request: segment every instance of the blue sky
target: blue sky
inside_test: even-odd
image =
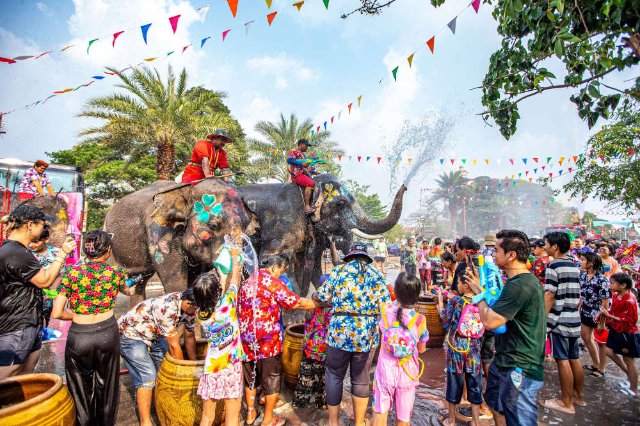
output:
[[[468,167],[470,176],[488,174],[499,178],[534,169],[528,166],[511,166],[507,158],[566,156],[580,154],[591,132],[579,118],[566,90],[535,97],[521,104],[521,117],[516,135],[506,142],[495,127],[487,126],[477,114],[482,111],[481,91],[471,89],[480,85],[490,56],[499,44],[489,6],[483,4],[477,16],[470,7],[458,19],[456,36],[446,29],[436,35],[435,54],[428,53],[424,43],[469,3],[465,0],[448,0],[444,7],[433,8],[427,0],[402,0],[378,16],[353,15],[344,21],[340,15],[359,6],[356,0],[332,0],[327,11],[321,0],[306,0],[300,13],[289,1],[274,0],[270,11],[264,0],[240,0],[236,19],[231,16],[226,0],[194,1],[150,0],[133,1],[117,0],[0,1],[0,56],[32,55],[78,43],[68,51],[10,65],[0,63],[0,111],[6,111],[42,99],[54,91],[86,83],[110,65],[120,69],[176,49],[168,60],[150,62],[164,73],[169,63],[177,70],[186,67],[192,84],[226,92],[228,106],[250,136],[257,120],[276,120],[280,113],[312,118],[318,125],[335,115],[332,136],[353,159],[342,161],[344,176],[370,185],[385,201],[389,201],[389,168],[372,162],[357,163],[356,155],[376,157],[396,148],[397,135],[404,121],[445,114],[457,122],[451,137],[443,141],[442,158],[478,158],[477,167]],[[112,93],[115,78],[107,78],[86,88],[51,99],[44,105],[12,113],[5,118],[8,133],[0,139],[0,155],[35,160],[49,151],[68,148],[78,142],[77,133],[92,123],[76,117],[87,98]],[[425,164],[410,186],[404,216],[416,209],[421,188],[433,187],[433,178],[443,170],[439,163]],[[167,17],[182,14],[176,34],[172,34]],[[142,40],[138,26],[152,22],[146,46]],[[207,5],[211,6],[204,23],[200,22],[196,9]],[[115,45],[111,47],[111,33],[127,29]],[[279,11],[271,28],[266,25],[266,14]],[[85,52],[88,39],[105,36],[93,45],[89,55]],[[401,180],[409,166],[404,162],[396,170]],[[591,200],[586,205],[591,209],[603,209],[603,205]],[[417,49],[411,70],[405,58]],[[400,64],[396,83],[391,77],[391,69]],[[202,38],[211,35],[203,50],[198,47]],[[355,107],[356,97],[363,94],[362,108]],[[255,20],[245,36],[244,22]],[[346,104],[355,102],[351,115],[347,114]],[[220,33],[232,29],[223,44]],[[194,43],[183,55],[179,54],[183,46]],[[563,177],[554,182],[555,187],[569,180]],[[490,166],[484,166],[483,158],[491,158]],[[556,163],[553,170],[566,169]]]

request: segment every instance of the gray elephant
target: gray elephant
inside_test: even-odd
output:
[[[132,305],[143,299],[146,282],[156,272],[166,292],[183,290],[201,273],[211,269],[218,250],[224,242],[224,235],[240,232],[252,233],[257,223],[253,214],[246,207],[242,198],[234,187],[214,179],[208,179],[194,186],[166,180],[157,181],[144,188],[122,198],[109,211],[105,220],[105,230],[113,234],[113,256],[129,275],[143,274],[143,285],[138,285],[137,293],[131,300]]]
[[[248,208],[257,215],[259,227],[251,237],[253,243],[261,259],[276,253],[289,253],[292,258],[293,274],[289,275],[298,287],[296,291],[303,296],[307,294],[311,283],[317,284],[321,273],[322,254],[327,249],[331,249],[333,263],[338,263],[337,250],[347,253],[353,239],[353,232],[367,238],[367,234],[381,234],[391,229],[398,221],[401,215],[403,196],[407,188],[403,186],[397,192],[388,217],[378,220],[369,219],[343,184],[330,175],[324,174],[314,177],[315,186],[312,200],[317,207],[315,215],[309,216],[304,211],[303,192],[299,186],[291,183],[285,184],[253,184],[238,187]]]
[[[33,205],[41,208],[46,215],[54,219],[49,223],[50,231],[50,239],[48,244],[56,247],[60,247],[66,238],[69,221],[67,213],[67,203],[61,198],[47,195],[45,196],[38,196],[24,201],[20,201],[16,193],[10,195],[9,201],[10,211],[12,211],[20,205]]]

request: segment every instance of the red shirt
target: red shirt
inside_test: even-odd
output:
[[[283,330],[280,320],[281,316],[281,307],[285,309],[292,309],[298,302],[300,297],[287,288],[280,280],[270,275],[268,271],[262,269],[258,271],[257,286],[252,276],[242,284],[239,294],[239,317],[241,337],[244,352],[247,360],[263,359],[275,356],[282,352]]]
[[[306,165],[301,166],[289,165],[289,170],[292,178],[297,176],[301,174],[306,174],[310,173],[310,166],[305,164]],[[288,158],[303,160],[306,159],[306,155],[301,151],[297,148],[290,151],[288,155]]]
[[[540,256],[533,261],[532,264],[531,272],[539,279],[540,283],[544,286],[545,282],[545,276],[546,268],[550,261],[550,256]]]
[[[209,140],[198,140],[195,145],[191,156],[189,162],[198,165],[186,165],[183,175],[182,182],[186,183],[205,178],[203,169],[201,165],[204,158],[209,158],[209,167],[212,173],[216,168],[225,169],[230,168],[227,159],[226,153],[224,149],[216,149]]]
[[[638,310],[636,298],[630,290],[625,295],[621,297],[616,293],[613,294],[613,299],[611,307],[609,311],[610,314],[621,319],[618,321],[607,318],[606,323],[610,328],[619,333],[627,332],[632,333],[638,333],[638,329],[637,325],[638,319]]]

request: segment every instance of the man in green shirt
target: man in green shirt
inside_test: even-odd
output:
[[[543,293],[538,279],[527,269],[526,264],[531,250],[527,235],[518,230],[503,230],[497,234],[495,261],[498,266],[504,269],[508,279],[499,298],[491,309],[484,300],[478,303],[481,319],[487,329],[495,329],[506,323],[507,333],[496,335],[496,353],[488,373],[485,400],[493,412],[496,425],[537,425],[537,395],[543,384],[543,368],[546,322]],[[467,268],[465,280],[475,294],[480,293],[478,274],[475,268]]]

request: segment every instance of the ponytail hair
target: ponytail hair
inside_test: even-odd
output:
[[[395,283],[395,294],[400,306],[398,308],[396,316],[396,320],[405,329],[408,327],[403,323],[402,318],[403,310],[412,308],[417,303],[421,288],[420,280],[414,275],[411,275],[404,273],[400,273]]]

